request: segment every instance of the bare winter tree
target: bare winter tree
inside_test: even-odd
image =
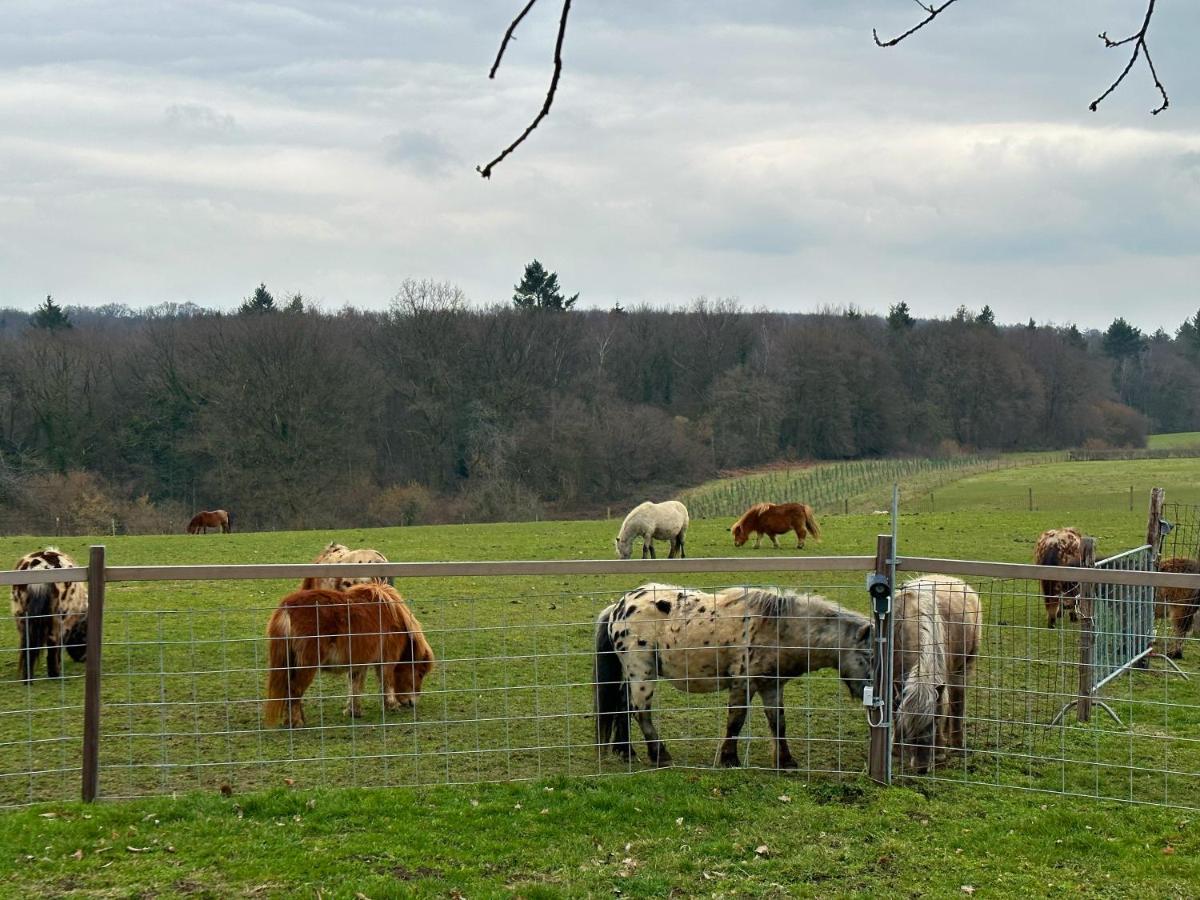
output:
[[[1156,0],[1145,0],[1146,8],[1141,27],[1128,37],[1118,40],[1110,39],[1106,30],[1098,35],[1107,49],[1132,45],[1130,58],[1114,82],[1088,106],[1093,112],[1123,82],[1140,56],[1144,57],[1148,69],[1163,102],[1150,112],[1155,115],[1169,108],[1169,100],[1164,86],[1158,76],[1150,56],[1146,39],[1148,30],[1155,10]],[[563,0],[554,50],[552,77],[541,109],[522,133],[493,159],[477,169],[483,178],[489,179],[494,168],[526,140],[548,115],[553,103],[563,68],[562,51],[572,0]],[[884,41],[873,28],[872,34],[876,45],[882,48],[896,46],[922,29],[959,0],[944,0],[939,4],[914,0],[927,16],[902,33]],[[494,78],[518,26],[539,0],[528,0],[507,28],[489,74],[490,80]]]

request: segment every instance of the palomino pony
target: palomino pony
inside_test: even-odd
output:
[[[1077,567],[1082,565],[1083,555],[1083,536],[1077,528],[1067,528],[1045,530],[1039,537],[1035,546],[1034,562],[1039,565]],[[1080,594],[1080,583],[1054,580],[1043,580],[1041,585],[1047,616],[1048,628],[1054,628],[1060,614],[1060,606],[1067,611],[1071,622],[1077,622],[1076,608]]]
[[[670,540],[669,558],[685,558],[684,542],[690,519],[686,507],[680,501],[669,501],[658,503],[646,501],[634,508],[625,518],[615,542],[617,554],[620,559],[630,559],[634,539],[641,536],[643,544],[642,558],[656,558],[652,540]]]
[[[222,509],[201,511],[192,518],[187,527],[187,534],[206,534],[209,527],[219,528],[221,533],[231,533],[231,518],[229,513]]]
[[[1170,618],[1173,636],[1167,647],[1166,656],[1172,659],[1182,659],[1184,640],[1192,629],[1200,603],[1200,589],[1157,587],[1155,591],[1155,619]],[[1159,571],[1185,574],[1200,574],[1200,560],[1184,557],[1171,557],[1158,562]]]
[[[920,774],[930,770],[938,745],[962,750],[966,685],[978,655],[981,629],[981,609],[978,593],[961,579],[948,576],[926,576],[905,583],[896,596],[894,606],[894,672],[899,701],[896,707],[897,740],[902,762]]]
[[[331,542],[318,555],[312,562],[317,563],[388,563],[387,558],[379,551],[369,548],[360,548],[352,550],[339,543]],[[342,575],[335,577],[307,578],[302,581],[300,588],[304,590],[324,589],[346,591],[353,585],[362,583],[393,584],[393,579],[376,576],[352,577],[348,575]]]
[[[763,535],[767,535],[776,549],[781,548],[776,536],[793,530],[797,537],[797,549],[804,549],[806,532],[819,541],[820,531],[809,505],[800,503],[774,504],[760,503],[752,506],[730,527],[735,546],[740,547],[745,544],[751,533],[756,534],[754,549],[758,549]]]
[[[284,721],[293,727],[306,724],[301,699],[321,668],[348,668],[350,676],[349,693],[344,713],[352,717],[362,716],[360,698],[367,666],[377,670],[387,710],[398,710],[402,706],[414,706],[424,679],[433,666],[434,656],[420,625],[396,590],[388,585],[366,584],[352,586],[348,591],[319,590],[297,591],[283,598],[267,624],[269,669],[264,720],[270,726]]]
[[[19,637],[18,671],[21,680],[28,681],[33,678],[33,670],[44,645],[47,651],[47,673],[49,677],[61,677],[61,651],[64,645],[70,657],[77,662],[84,661],[86,653],[86,635],[88,604],[88,590],[85,582],[53,582],[38,584],[15,584],[11,590],[11,607]],[[78,565],[71,557],[54,547],[47,547],[28,554],[20,559],[15,567],[17,571],[40,571],[50,569],[74,568]]]
[[[712,594],[671,585],[648,583],[627,594],[601,612],[597,622],[595,669],[595,707],[598,744],[629,760],[635,756],[630,740],[629,716],[632,711],[645,738],[650,760],[664,767],[672,761],[653,723],[651,710],[656,678],[666,678],[684,692],[709,693],[727,688],[730,692],[726,733],[716,757],[717,765],[739,766],[737,739],[755,694],[759,694],[771,730],[774,765],[780,769],[797,767],[784,736],[783,689],[787,680],[823,668],[836,668],[851,694],[860,700],[871,675],[871,625],[868,619],[817,596],[791,593],[775,588],[731,588]]]

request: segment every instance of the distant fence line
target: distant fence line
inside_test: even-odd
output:
[[[1067,451],[1067,460],[1075,462],[1139,460],[1200,458],[1200,445],[1191,447],[1157,448],[1097,449],[1078,449]]]

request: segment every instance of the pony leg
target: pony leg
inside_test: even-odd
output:
[[[753,549],[759,549],[761,543],[762,533],[756,533],[754,545],[753,544]]]
[[[1185,601],[1186,605],[1182,610],[1178,607],[1172,610],[1171,617],[1173,621],[1173,635],[1167,656],[1172,659],[1182,659],[1183,657],[1185,639],[1191,631],[1197,612],[1197,607],[1193,601]]]
[[[648,755],[652,763],[658,766],[665,766],[671,764],[672,758],[660,738],[652,717],[652,702],[654,691],[654,683],[649,681],[630,680],[630,707],[646,741]]]
[[[782,549],[775,534],[771,534],[770,537],[772,544],[775,549]]]
[[[797,549],[804,549],[805,543],[805,527],[802,523],[795,526],[794,530],[797,536]]]
[[[40,654],[40,646],[34,645],[33,636],[34,626],[31,617],[26,617],[21,620],[21,645],[18,658],[20,679],[25,682],[32,680],[37,660]]]
[[[737,739],[744,724],[755,691],[748,679],[739,678],[734,681],[730,689],[730,697],[727,712],[727,725],[726,734],[719,748],[715,764],[724,767],[737,767],[741,765],[738,753]]]
[[[786,738],[786,728],[783,707],[783,683],[775,678],[760,684],[758,691],[773,738],[774,762],[776,769],[794,769],[799,767],[791,754]]]
[[[317,665],[308,666],[291,666],[288,671],[287,723],[290,727],[302,727],[306,725],[302,702],[302,697],[317,675]]]
[[[363,690],[366,668],[362,666],[351,667],[348,676],[348,696],[346,705],[342,711],[346,715],[355,718],[363,716],[360,697]]]
[[[46,647],[47,659],[47,675],[51,678],[58,678],[62,676],[61,667],[61,645],[56,643],[48,643]]]

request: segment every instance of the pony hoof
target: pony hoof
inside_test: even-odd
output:
[[[727,754],[723,754],[718,757],[717,764],[719,767],[730,768],[738,768],[741,764],[739,759],[736,754],[731,755]]]
[[[777,763],[776,768],[779,770],[797,770],[799,767],[797,762],[793,758],[789,758]]]
[[[356,718],[360,718],[363,714],[361,708],[347,707],[343,709],[343,714],[349,717]]]

